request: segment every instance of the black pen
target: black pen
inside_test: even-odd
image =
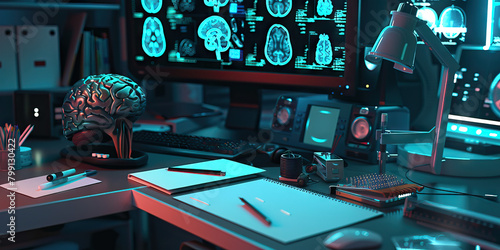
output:
[[[271,223],[270,219],[269,219],[253,206],[244,199],[245,198],[240,197],[239,198],[244,204],[248,205],[248,207],[256,213],[260,218],[264,220],[266,225],[269,226],[271,225]]]
[[[166,171],[179,172],[188,173],[201,174],[210,175],[221,176],[225,176],[226,174],[227,173],[219,170],[215,170],[197,169],[182,168],[176,167],[170,167],[166,169],[168,170]]]
[[[67,171],[62,171],[51,174],[46,176],[47,181],[54,181],[54,180],[69,176],[70,175],[75,173],[77,171],[74,168],[73,169],[65,170]]]

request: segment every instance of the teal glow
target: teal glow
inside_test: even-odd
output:
[[[160,20],[156,17],[148,17],[145,21],[143,26],[142,45],[144,51],[148,56],[153,57],[158,57],[162,56],[166,49],[166,44],[165,37],[162,24]]]
[[[493,139],[497,138],[499,133],[498,130],[496,130],[485,128],[469,125],[459,124],[451,122],[450,122],[447,127],[448,131],[458,134],[473,136],[476,138],[484,138]]]
[[[326,110],[321,110],[320,113],[323,114],[327,114],[327,115],[331,114],[331,112]]]
[[[330,237],[325,241],[325,244],[329,244],[340,238],[344,236],[344,233],[340,232],[337,233]]]
[[[313,136],[311,136],[311,138],[314,142],[319,143],[324,143],[328,140],[327,139],[323,139],[317,138]]]
[[[493,19],[493,0],[488,0],[488,8],[486,21],[487,25],[486,32],[485,46],[483,46],[483,50],[489,50],[491,43],[493,42],[491,36],[493,31],[492,27]]]
[[[408,43],[405,43],[401,56],[401,61],[404,61],[404,57],[408,46]]]

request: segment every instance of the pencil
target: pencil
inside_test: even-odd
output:
[[[19,144],[19,146],[21,146],[30,134],[32,131],[34,127],[34,125],[30,125],[32,126],[29,126],[29,129],[24,136],[24,137],[21,138],[20,140],[21,140]]]
[[[4,150],[4,143],[5,139],[4,135],[3,128],[0,127],[0,150]]]
[[[27,126],[21,135],[21,138],[24,138],[25,135],[29,129],[31,125],[31,124]]]

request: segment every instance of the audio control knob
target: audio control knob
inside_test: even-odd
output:
[[[277,122],[281,125],[285,125],[289,123],[291,116],[291,111],[288,107],[284,107],[280,109],[279,109],[277,113]]]
[[[491,100],[492,104],[491,103],[491,108],[497,117],[500,117],[500,74],[498,74],[493,81],[490,86],[489,95],[489,99]]]
[[[351,132],[354,138],[358,140],[363,140],[367,138],[370,135],[371,131],[371,126],[369,122],[366,117],[359,116],[352,123],[351,128]]]

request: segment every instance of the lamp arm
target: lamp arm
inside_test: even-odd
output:
[[[459,65],[456,60],[441,42],[438,38],[427,25],[425,21],[419,20],[416,25],[415,30],[443,66],[448,68],[450,72],[455,73],[459,69]]]
[[[431,170],[436,174],[441,174],[441,169],[443,156],[444,146],[446,138],[446,132],[448,121],[448,117],[450,109],[452,92],[454,88],[454,76],[460,65],[457,62],[446,48],[427,25],[425,21],[419,20],[416,25],[415,30],[443,66],[441,71],[440,90],[435,128],[435,137],[433,142],[430,163]]]

